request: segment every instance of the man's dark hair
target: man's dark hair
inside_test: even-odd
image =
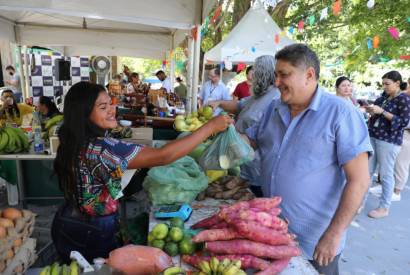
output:
[[[176,80],[178,82],[183,82],[183,81],[181,77],[177,77]]]
[[[253,68],[252,64],[251,66],[248,66],[246,70],[246,75],[248,75],[248,74]]]
[[[318,58],[315,52],[310,49],[306,44],[297,43],[287,46],[278,52],[277,52],[275,56],[276,60],[284,60],[289,62],[293,66],[297,67],[302,65],[307,68],[312,66],[315,71],[316,79],[319,79],[320,71],[320,63]]]
[[[220,68],[218,65],[217,67],[211,70],[211,72],[212,70],[214,74],[220,77]]]
[[[6,68],[6,70],[11,70],[15,71],[15,69],[12,65],[8,65]]]
[[[161,70],[157,71],[155,75],[158,77],[160,74],[165,74],[165,72]]]

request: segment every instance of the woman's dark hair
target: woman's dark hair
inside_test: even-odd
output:
[[[20,111],[19,111],[13,91],[9,89],[5,89],[7,90],[3,90],[1,95],[3,96],[6,93],[10,93],[13,98],[13,104],[11,108],[7,108],[7,111],[8,113],[12,118],[13,114],[16,114],[17,117],[20,117]]]
[[[400,73],[397,71],[393,71],[395,70],[391,71],[390,71],[382,76],[382,79],[389,79],[395,82],[399,81],[400,83],[400,90],[405,90],[407,86],[405,82],[402,81],[402,77]]]
[[[134,72],[130,74],[130,78],[135,78],[133,77],[138,78],[139,78],[139,74]]]
[[[249,65],[246,69],[246,75],[248,75],[248,74],[253,68],[252,64],[250,67]]]
[[[57,108],[55,104],[50,97],[42,96],[39,99],[39,103],[46,106],[48,110],[47,117],[51,117],[57,114],[61,114],[59,110]]]
[[[338,78],[337,79],[335,83],[335,87],[338,88],[343,81],[348,80],[350,83],[351,81],[351,80],[345,76],[342,76]]]
[[[69,90],[65,98],[64,105],[64,121],[59,131],[60,146],[58,148],[56,158],[54,162],[54,169],[58,178],[60,187],[63,191],[66,199],[71,200],[76,206],[79,191],[77,187],[78,177],[78,168],[79,157],[81,149],[86,148],[90,142],[97,138],[105,135],[105,131],[90,121],[90,116],[96,101],[100,93],[106,91],[103,86],[87,82],[79,82],[72,86]]]

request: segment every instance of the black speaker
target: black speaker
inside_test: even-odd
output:
[[[70,61],[66,61],[62,59],[56,59],[55,62],[55,79],[58,81],[71,80],[71,71],[70,73],[71,67],[71,63]]]

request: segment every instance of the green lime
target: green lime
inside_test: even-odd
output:
[[[148,238],[147,238],[149,243],[155,240],[155,238],[153,234],[151,233],[148,234]]]
[[[166,243],[164,247],[164,251],[170,256],[172,257],[178,255],[178,245],[176,243],[172,242],[167,242],[169,243]]]
[[[171,236],[172,241],[177,242],[181,241],[183,239],[184,235],[184,234],[181,228],[177,227],[172,227],[169,233],[170,238]]]
[[[156,224],[151,232],[155,238],[156,239],[165,239],[168,233],[168,225],[163,223],[158,223],[160,224]]]
[[[169,233],[165,239],[165,242],[172,242],[173,241]]]
[[[151,246],[154,247],[158,248],[162,250],[163,249],[165,245],[165,241],[163,240],[154,240],[153,242],[152,240]]]
[[[180,242],[179,243],[179,250],[181,254],[186,255],[191,255],[195,252],[196,248],[195,242],[194,244],[192,241],[192,239],[188,238],[182,238],[184,239]]]
[[[171,219],[170,222],[170,226],[173,227],[178,227],[182,229],[184,228],[184,221],[178,217],[175,217]]]

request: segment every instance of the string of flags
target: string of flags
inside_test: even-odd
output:
[[[312,14],[307,16],[303,19],[299,19],[297,23],[289,26],[287,30],[290,35],[293,35],[295,32],[295,24],[297,29],[298,33],[302,33],[306,26],[305,21],[308,22],[309,26],[313,26],[316,22],[316,15]],[[379,48],[380,40],[381,39],[379,35],[375,35],[375,36],[371,38],[367,38],[366,44],[369,50]],[[342,0],[335,0],[331,6],[333,15],[337,17],[341,14],[342,10]],[[387,31],[394,40],[400,40],[400,31],[394,26],[387,27]],[[320,10],[319,22],[325,20],[329,17],[329,7],[326,7]],[[375,5],[375,0],[368,0],[366,5],[369,10],[373,9]],[[360,4],[360,0],[352,0],[354,6]],[[407,18],[407,22],[410,23],[410,16]],[[400,57],[400,59],[408,59],[404,58]]]

